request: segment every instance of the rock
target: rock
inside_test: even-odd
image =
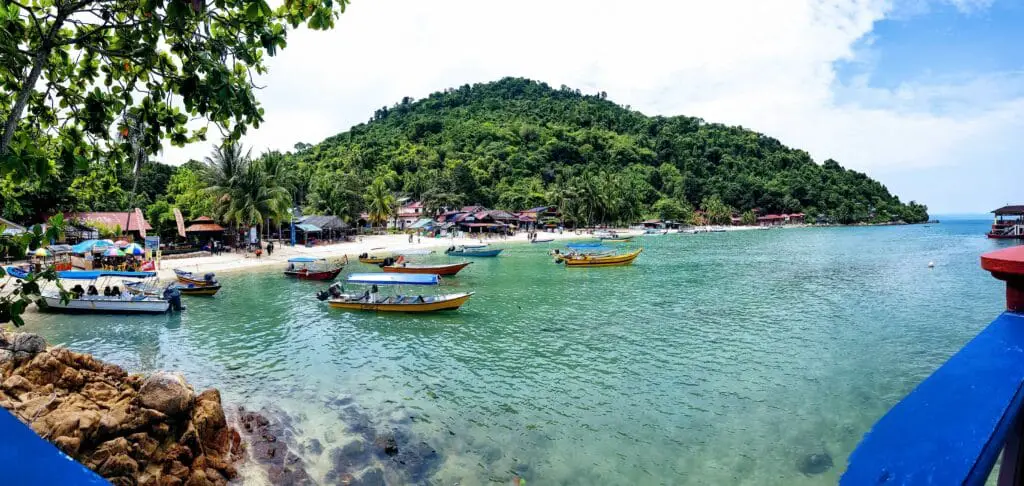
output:
[[[372,468],[359,475],[351,484],[353,486],[385,486],[384,473],[380,468]]]
[[[23,393],[32,389],[33,385],[23,377],[19,375],[13,375],[5,380],[1,386],[4,390],[16,395]]]
[[[827,471],[833,467],[833,458],[826,452],[808,454],[798,462],[798,470],[807,476],[821,474]]]
[[[323,451],[323,447],[321,443],[318,439],[314,438],[307,442],[305,449],[311,454],[316,455],[320,455]]]
[[[19,333],[14,335],[14,337],[10,343],[11,349],[15,352],[22,352],[33,356],[46,350],[47,345],[45,340],[40,335],[29,333]]]
[[[76,437],[62,436],[56,438],[53,442],[57,447],[70,456],[74,456],[78,453],[81,443],[81,439]]]
[[[119,454],[109,458],[101,465],[96,470],[97,473],[105,477],[109,477],[126,476],[132,478],[138,473],[138,463],[132,459],[126,454]]]
[[[0,349],[0,366],[14,359],[14,352],[8,349]]]
[[[395,437],[392,433],[385,433],[376,437],[374,444],[378,451],[378,455],[382,453],[387,456],[394,456],[398,454],[399,450],[397,441]]]
[[[157,372],[147,378],[143,383],[139,391],[139,400],[144,407],[153,409],[171,416],[176,416],[189,409],[192,405],[193,395],[192,390],[181,375],[164,372]]]

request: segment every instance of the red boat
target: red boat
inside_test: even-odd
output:
[[[345,264],[332,264],[321,258],[305,257],[297,257],[288,260],[288,266],[284,272],[285,276],[306,280],[328,281],[333,280],[339,275]]]
[[[473,262],[461,262],[463,263],[434,265],[426,264],[414,264],[406,262],[402,256],[391,265],[382,266],[383,272],[401,273],[432,274],[442,276],[454,276],[461,270]]]
[[[997,239],[1024,239],[1024,205],[1015,205],[1013,206],[1005,206],[994,211],[995,217],[993,224],[989,233],[987,234],[988,238]]]

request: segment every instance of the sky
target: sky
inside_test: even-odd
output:
[[[244,139],[257,153],[266,149],[289,150],[298,142],[315,143],[369,119],[375,110],[409,96],[418,99],[445,88],[518,76],[593,93],[607,91],[609,99],[650,115],[685,115],[744,127],[771,135],[789,146],[806,150],[820,163],[829,158],[881,181],[904,201],[914,200],[928,205],[931,213],[983,213],[1008,203],[1024,203],[1024,48],[1024,0],[547,0],[353,0],[332,32],[297,30],[289,34],[288,47],[269,61],[270,72],[257,82],[265,87],[257,94],[265,109],[265,123]],[[213,141],[165,151],[162,160],[172,164],[207,155]]]

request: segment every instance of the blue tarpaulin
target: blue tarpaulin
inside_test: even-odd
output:
[[[356,273],[348,276],[347,282],[361,284],[398,285],[435,285],[439,283],[439,276],[431,274],[414,274],[392,273]]]
[[[316,262],[322,260],[321,258],[307,257],[294,257],[288,260],[289,263],[307,263]]]
[[[101,240],[94,240],[87,240],[73,246],[72,247],[72,251],[77,254],[82,254],[90,252],[95,248],[101,248],[112,247],[115,245],[109,241]]]
[[[145,278],[150,278],[156,276],[156,272],[111,271],[98,270],[96,271],[64,271],[58,272],[58,277],[62,279],[89,280],[94,280],[101,277]]]

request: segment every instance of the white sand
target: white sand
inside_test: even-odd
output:
[[[389,253],[414,249],[425,249],[441,251],[451,246],[477,243],[481,241],[497,248],[507,244],[523,244],[528,242],[526,232],[505,239],[447,238],[421,238],[420,243],[408,243],[408,235],[376,235],[359,237],[357,241],[310,247],[298,246],[292,247],[275,243],[273,255],[268,257],[265,250],[259,259],[254,254],[226,253],[216,256],[208,256],[161,260],[158,272],[160,279],[175,279],[173,269],[181,269],[198,273],[239,271],[271,266],[284,268],[288,259],[297,256],[306,256],[324,258],[331,260],[346,256],[353,261],[362,253],[378,254]],[[566,240],[593,237],[589,234],[580,235],[566,230],[563,234],[539,232],[538,239],[554,238],[556,240]],[[623,234],[640,234],[635,230],[615,230]]]

